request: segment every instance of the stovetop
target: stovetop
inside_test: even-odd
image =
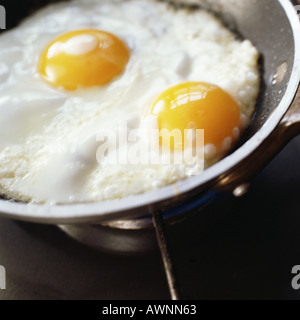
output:
[[[184,222],[168,228],[169,241],[183,296],[188,299],[300,299],[300,291],[294,291],[291,286],[293,266],[300,265],[300,171],[299,165],[300,151],[300,137],[293,140],[279,156],[260,174],[253,181],[249,193],[242,198],[236,199],[228,195],[223,199],[212,204],[200,212],[196,212]],[[6,268],[7,278],[6,290],[0,290],[0,299],[133,299],[170,299],[159,251],[155,246],[153,251],[138,255],[121,255],[115,252],[99,252],[78,243],[67,236],[55,226],[46,226],[22,223],[0,218],[0,264]]]

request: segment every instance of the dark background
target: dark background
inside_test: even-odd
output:
[[[300,173],[299,165],[300,153],[300,137],[292,141],[284,151],[258,176],[253,180],[250,192],[242,199],[234,199],[229,196],[191,217],[185,222],[169,228],[168,232],[175,263],[184,298],[195,299],[300,299],[300,291],[294,291],[291,286],[292,276],[291,271],[293,266],[300,265]],[[54,226],[42,226],[16,222],[0,218],[0,264],[5,266],[7,271],[7,290],[0,291],[0,299],[169,299],[168,291],[158,250],[139,256],[124,256],[113,253],[103,253],[94,251],[70,239]]]

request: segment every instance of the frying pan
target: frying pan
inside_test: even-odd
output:
[[[121,219],[138,217],[153,213],[162,208],[166,209],[173,208],[185,203],[191,198],[200,197],[216,190],[234,192],[238,194],[242,193],[251,177],[261,169],[286,145],[288,141],[300,132],[300,94],[298,89],[300,74],[300,22],[293,4],[288,0],[191,0],[181,1],[192,6],[200,5],[213,12],[222,19],[227,26],[236,32],[238,36],[250,39],[254,43],[261,53],[262,85],[260,97],[253,120],[239,147],[230,155],[219,163],[208,169],[202,175],[193,177],[177,183],[175,188],[171,185],[155,191],[118,200],[87,204],[61,205],[52,206],[27,204],[4,200],[0,200],[0,214],[12,219],[51,224],[84,224],[101,223]],[[14,24],[30,12],[46,3],[59,1],[40,1],[34,0],[23,2],[10,0],[5,3],[8,15],[7,24]]]

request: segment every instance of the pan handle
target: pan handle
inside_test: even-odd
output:
[[[252,177],[263,169],[296,135],[300,134],[300,87],[299,87],[293,103],[284,117],[278,126],[268,138],[249,156],[231,170],[220,177],[215,187],[218,190],[228,192],[226,191],[234,192],[235,196],[243,195],[247,190],[248,183]]]

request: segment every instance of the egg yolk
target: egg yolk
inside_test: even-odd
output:
[[[185,135],[185,130],[190,129],[204,129],[204,141],[205,145],[212,144],[220,151],[226,138],[230,138],[234,139],[234,133],[241,128],[241,112],[239,106],[232,96],[217,86],[201,82],[187,82],[168,89],[159,96],[150,110],[150,114],[156,116],[160,130],[166,129],[170,132],[176,129],[180,130],[183,138]],[[173,148],[178,149],[187,147],[182,144],[178,147],[173,145]]]
[[[117,76],[123,72],[129,60],[129,51],[124,42],[112,34],[107,32],[93,29],[86,29],[67,33],[57,38],[45,49],[40,58],[39,69],[40,74],[51,84],[56,87],[62,87],[67,90],[75,90],[81,87],[85,88],[95,86],[104,85],[110,82]]]

